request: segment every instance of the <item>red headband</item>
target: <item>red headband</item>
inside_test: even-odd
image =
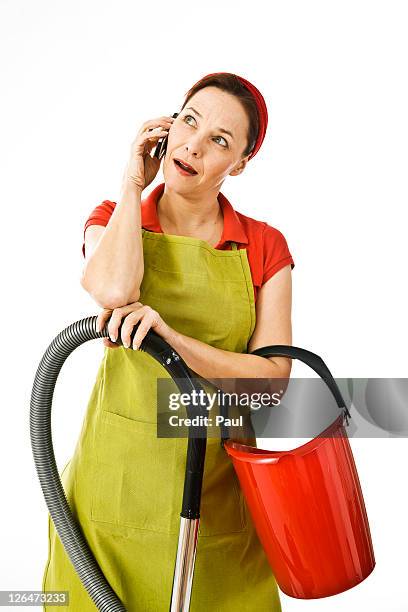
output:
[[[254,85],[244,78],[232,73],[224,73],[221,72],[217,73],[211,73],[202,78],[205,78],[222,74],[227,74],[235,76],[250,92],[255,100],[258,113],[259,125],[257,138],[253,150],[249,156],[249,160],[257,153],[261,146],[265,137],[268,121],[268,114],[265,101],[261,93]]]

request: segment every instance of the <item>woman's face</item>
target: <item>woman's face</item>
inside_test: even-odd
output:
[[[169,131],[166,154],[164,158],[163,172],[166,185],[179,193],[198,192],[208,193],[208,190],[220,188],[226,176],[241,174],[250,156],[241,157],[247,145],[247,137],[249,122],[246,112],[236,97],[213,86],[208,86],[191,97],[185,107],[174,121]],[[174,159],[178,159],[192,166],[196,174],[182,174]]]

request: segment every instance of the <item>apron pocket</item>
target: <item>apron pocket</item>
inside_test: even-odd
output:
[[[96,425],[96,477],[91,486],[91,517],[94,521],[169,534],[179,534],[179,529],[185,471],[185,464],[188,440],[184,438],[157,438],[157,424],[133,420],[108,411],[102,411]],[[201,502],[199,536],[216,536],[246,531],[247,525],[243,496],[231,461],[222,448],[218,439],[208,439]]]
[[[183,487],[179,485],[176,469],[175,452],[175,439],[157,438],[157,423],[148,423],[134,420],[103,410],[97,423],[96,442],[96,459],[97,465],[96,476],[92,491],[91,518],[95,521],[164,533],[178,533]]]

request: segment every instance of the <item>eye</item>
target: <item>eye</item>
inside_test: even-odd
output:
[[[226,148],[228,147],[228,143],[227,143],[226,139],[220,136],[218,136],[214,138],[214,140],[218,139],[222,139],[223,140],[225,144],[221,145],[222,146]],[[219,144],[221,144],[220,142]]]
[[[189,118],[190,118],[194,120],[195,122],[195,118],[193,116],[189,115],[185,115],[183,119],[185,123],[189,123],[185,120]]]

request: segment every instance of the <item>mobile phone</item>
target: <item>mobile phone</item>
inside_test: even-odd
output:
[[[155,149],[153,157],[155,157],[161,160],[165,153],[167,148],[167,144],[168,136],[167,134],[165,137],[159,140],[157,145]],[[171,118],[176,118],[178,115],[178,113],[174,113]]]

